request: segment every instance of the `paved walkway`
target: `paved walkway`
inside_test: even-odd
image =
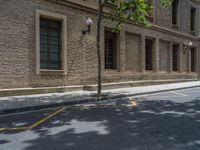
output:
[[[25,96],[0,97],[0,114],[11,113],[20,111],[24,111],[38,109],[66,105],[83,103],[90,102],[96,100],[95,96],[94,96],[96,92],[81,91],[75,91],[77,92],[56,93],[35,95]],[[152,93],[159,92],[174,90],[188,88],[196,87],[200,87],[200,81],[194,81],[192,82],[176,83],[170,84],[156,85],[148,86],[136,87],[128,88],[124,88],[108,90],[103,91],[103,96],[102,100],[118,98],[122,98],[123,97],[139,95]]]

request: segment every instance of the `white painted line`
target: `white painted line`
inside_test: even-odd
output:
[[[188,95],[181,93],[173,91],[170,91],[170,93],[171,93],[185,97],[189,96]]]

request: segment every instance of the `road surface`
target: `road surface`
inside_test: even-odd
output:
[[[72,106],[42,110],[38,111],[21,113],[9,115],[4,115],[0,116],[0,150],[200,150],[200,88],[192,88],[192,89],[173,91],[140,96],[136,97],[129,97],[112,101],[112,100],[104,102]]]

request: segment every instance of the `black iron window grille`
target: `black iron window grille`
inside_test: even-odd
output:
[[[116,69],[117,67],[116,63],[117,47],[117,33],[116,33],[109,31],[105,31],[105,69]]]
[[[178,45],[173,45],[173,71],[178,71]]]
[[[195,72],[196,71],[195,67],[196,69],[196,52],[195,48],[192,48],[191,51],[191,72]]]
[[[52,20],[41,18],[40,21],[40,65],[41,67],[39,68],[44,69],[59,70],[62,68],[61,63],[61,33],[62,25],[61,21]]]
[[[146,39],[146,40],[145,44],[146,42],[145,46],[145,69],[148,70],[153,70],[153,55],[152,51],[153,47],[153,41],[151,40]]]

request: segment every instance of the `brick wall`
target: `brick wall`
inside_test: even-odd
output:
[[[126,52],[125,50],[126,54],[126,70],[131,70],[137,72],[141,71],[140,70],[140,48],[141,38],[140,36],[136,34],[126,33]]]
[[[82,0],[72,1],[74,3],[69,3],[62,1],[62,4],[58,4],[45,0],[36,0],[32,1],[28,0],[0,0],[0,50],[0,88],[14,88],[27,87],[52,86],[83,84],[96,83],[97,62],[96,47],[96,23],[97,18],[95,10],[95,1]],[[111,28],[116,24],[109,19],[104,19],[102,23],[101,42],[102,62],[104,82],[122,81],[146,79],[183,78],[196,78],[197,74],[187,72],[185,73],[174,73],[150,72],[141,72],[144,59],[142,52],[144,42],[142,45],[142,37],[150,37],[159,40],[170,42],[174,42],[183,44],[189,40],[193,42],[194,46],[197,47],[198,41],[196,37],[186,34],[188,31],[182,27],[188,27],[183,24],[181,29],[185,31],[180,32],[173,30],[169,27],[168,8],[162,10],[158,7],[156,10],[156,23],[161,27],[153,26],[150,28],[145,28],[141,26],[130,23],[124,24],[120,34],[119,47],[118,66],[117,70],[104,70],[104,28]],[[51,73],[36,75],[36,38],[35,36],[36,28],[35,24],[36,20],[36,11],[37,9],[51,12],[67,16],[67,59],[67,69],[68,74],[64,75],[55,73]],[[85,28],[85,19],[90,16],[94,21],[94,25],[91,29],[91,35],[82,35],[81,30]],[[158,60],[167,59],[164,55],[170,48],[164,44],[162,42],[159,47],[160,51],[159,55],[157,56]],[[155,62],[161,69],[161,71],[166,70],[166,64],[164,63]],[[75,5],[75,2],[81,3],[81,5]],[[89,1],[89,6],[85,4]],[[85,7],[86,6],[93,8],[91,9]],[[84,3],[84,7],[81,6]],[[163,54],[161,50],[165,52]]]
[[[160,65],[159,63],[160,68],[160,72],[161,71],[169,72],[169,42],[161,40],[160,41],[160,54],[159,52],[160,56],[160,60],[159,58],[160,62]]]

